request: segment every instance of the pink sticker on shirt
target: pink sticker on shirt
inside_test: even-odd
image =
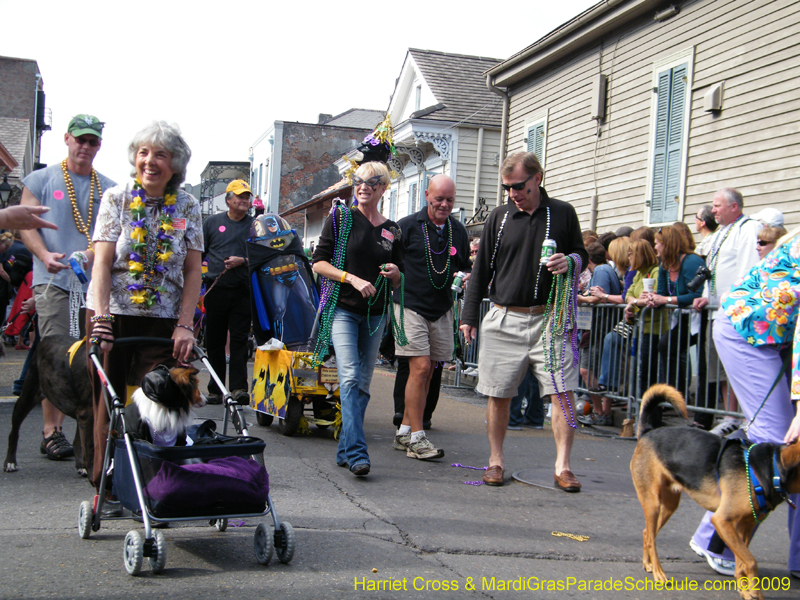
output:
[[[385,229],[382,229],[381,234],[381,236],[391,242],[395,241],[394,240],[394,235],[389,231]]]
[[[176,230],[185,230],[186,228],[186,219],[173,219],[172,222],[173,228]]]
[[[450,254],[451,256],[455,256],[457,252],[455,247],[450,246],[452,247],[450,249]]]
[[[226,231],[226,226],[222,225],[219,228],[219,232],[222,233]]]
[[[62,200],[64,197],[64,193],[60,190],[55,190],[53,193],[53,197],[57,200]]]

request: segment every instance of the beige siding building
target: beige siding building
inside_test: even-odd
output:
[[[425,205],[425,193],[429,179],[438,174],[447,174],[456,182],[456,200],[454,210],[461,221],[469,221],[475,213],[482,214],[480,207],[487,204],[492,207],[498,185],[502,98],[486,89],[484,72],[499,63],[499,59],[451,54],[427,50],[409,49],[394,90],[388,111],[395,130],[394,139],[398,152],[390,161],[390,166],[399,175],[384,197],[383,214],[395,220],[418,211]]]
[[[653,0],[608,0],[600,3],[488,72],[489,83],[509,94],[506,153],[522,149],[537,151],[546,171],[544,184],[550,195],[573,203],[584,227],[606,232],[622,225],[661,225],[682,219],[693,225],[693,215],[720,187],[736,187],[744,194],[746,214],[770,205],[784,211],[788,227],[800,223],[800,23],[800,3],[796,0],[689,0],[678,3],[677,13],[670,3]]]

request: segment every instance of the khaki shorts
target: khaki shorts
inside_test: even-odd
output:
[[[539,383],[540,391],[543,396],[573,390],[579,386],[579,367],[573,365],[574,358],[570,339],[556,339],[556,358],[559,363],[564,349],[563,380],[560,363],[556,372],[552,374],[545,371],[542,335],[544,315],[531,315],[509,311],[493,306],[482,320],[480,331],[480,348],[478,362],[479,380],[476,389],[480,393],[497,398],[510,398],[516,396],[518,389],[530,365]],[[553,376],[557,382],[558,390],[553,386]]]
[[[33,287],[36,300],[36,305],[39,333],[41,338],[57,335],[69,336],[70,320],[69,292],[53,285],[40,284]]]
[[[409,343],[405,346],[399,346],[395,340],[395,355],[407,357],[429,356],[431,361],[449,361],[453,359],[454,343],[453,316],[452,309],[435,321],[429,321],[413,310],[406,308],[404,312],[404,331]],[[398,304],[394,304],[395,316],[399,323],[400,313],[400,308]]]

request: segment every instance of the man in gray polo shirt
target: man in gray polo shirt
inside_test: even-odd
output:
[[[69,256],[80,251],[87,260],[82,265],[88,279],[90,275],[92,260],[91,237],[103,192],[115,185],[113,181],[95,171],[92,166],[95,155],[100,149],[103,123],[93,116],[81,114],[72,118],[63,137],[69,153],[61,163],[33,172],[25,178],[21,204],[31,206],[47,206],[50,210],[41,216],[44,220],[56,225],[58,229],[41,228],[21,232],[22,241],[34,256],[33,275],[33,289],[35,296],[40,338],[58,334],[70,335],[70,286],[73,290],[73,302],[76,295],[85,296],[87,284],[80,285],[68,262]],[[42,402],[44,422],[41,452],[54,460],[72,456],[73,450],[61,431],[64,415],[46,399]]]

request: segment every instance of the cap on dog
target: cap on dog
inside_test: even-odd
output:
[[[171,378],[170,371],[165,365],[158,365],[151,371],[144,376],[141,385],[142,390],[149,399],[162,405],[169,409],[179,409],[186,403],[178,384]]]

